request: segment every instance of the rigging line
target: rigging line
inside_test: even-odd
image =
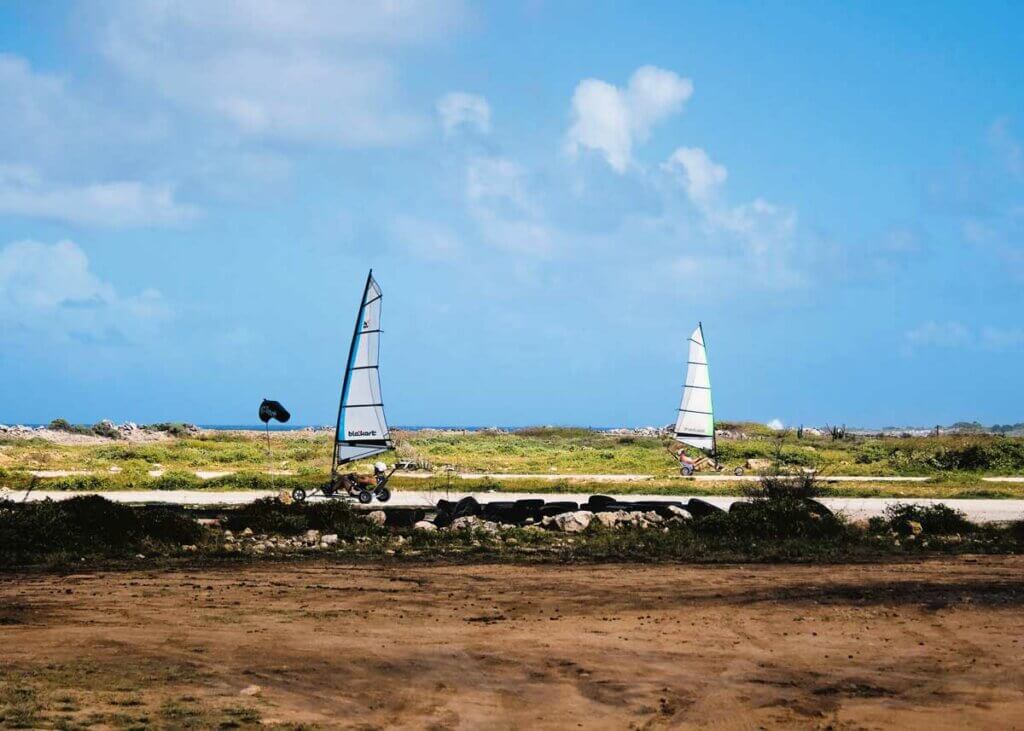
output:
[[[688,365],[701,365],[706,366],[708,365],[707,361],[703,362],[686,361]]]
[[[366,366],[355,366],[350,369],[351,370],[377,369],[379,369],[379,365],[368,365]]]
[[[383,403],[371,403],[367,404],[349,404],[344,407],[345,409],[352,408],[378,407],[383,407]]]
[[[359,334],[381,333],[383,331],[380,329],[370,329],[366,330],[361,330]]]
[[[701,386],[697,385],[683,384],[684,389],[695,389],[710,390],[710,386]]]
[[[706,415],[710,415],[714,412],[707,412],[689,409],[679,408],[677,411],[687,413],[693,413]]]
[[[365,306],[372,304],[377,301],[382,299],[382,294],[380,294],[369,300],[364,303]]]

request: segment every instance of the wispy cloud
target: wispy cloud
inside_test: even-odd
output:
[[[4,329],[29,335],[33,342],[52,339],[96,345],[125,345],[151,332],[172,314],[158,290],[146,289],[134,295],[123,295],[93,272],[85,252],[72,241],[65,240],[52,244],[30,241],[13,242],[0,249],[0,324]]]
[[[1024,149],[1019,139],[1015,136],[1010,128],[1010,120],[1006,117],[1002,117],[993,122],[989,129],[988,136],[989,142],[1000,157],[1008,170],[1016,176],[1024,176]]]
[[[76,224],[98,227],[121,228],[176,225],[193,220],[198,214],[198,208],[176,201],[173,187],[167,185],[152,185],[136,181],[117,181],[76,185],[57,184],[44,180],[35,169],[24,166],[0,166],[0,214],[61,221]]]
[[[490,105],[484,97],[463,92],[450,92],[441,97],[437,103],[437,110],[445,136],[452,136],[461,131],[466,131],[479,134],[489,134],[491,126],[491,112]]]
[[[186,0],[130,0],[103,4],[103,49],[109,59],[126,75],[154,89],[183,108],[221,120],[243,136],[348,147],[371,147],[404,143],[425,127],[425,120],[405,103],[397,59],[399,52],[441,38],[458,25],[464,12],[458,0],[422,0],[418,2],[365,3],[352,0],[265,0],[255,3],[232,0],[214,3],[197,3]]]
[[[972,328],[958,321],[927,321],[905,333],[905,344],[908,353],[917,348],[980,348],[994,350],[1012,349],[1024,345],[1024,330],[1017,328],[1003,328],[990,325],[985,325],[978,328]]]

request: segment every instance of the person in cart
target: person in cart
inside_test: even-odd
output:
[[[696,468],[696,461],[687,455],[682,447],[678,452],[677,456],[680,466],[681,473],[687,476],[692,475]]]

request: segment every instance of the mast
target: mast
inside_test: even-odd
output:
[[[713,413],[713,402],[712,400],[711,410],[712,452],[713,459],[717,462],[717,441],[715,425],[715,421]],[[698,326],[701,336],[701,340],[704,345],[705,353],[705,359],[709,364],[709,359],[707,355],[707,351],[706,338],[705,338],[701,321],[699,321]],[[709,375],[708,380],[709,388],[710,386],[710,377]]]

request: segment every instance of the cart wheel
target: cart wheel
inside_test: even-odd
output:
[[[372,493],[367,490],[361,490],[358,494],[358,501],[362,504],[368,504],[372,501],[373,497]]]
[[[302,488],[294,488],[291,494],[293,501],[297,503],[301,503],[305,501],[307,496],[306,491]]]
[[[379,502],[388,502],[391,496],[390,490],[386,486],[382,486],[375,489],[374,495]]]
[[[741,476],[745,473],[742,467],[736,467],[734,470],[734,474],[737,476]]]
[[[680,474],[684,476],[692,476],[694,469],[692,465],[683,465],[680,470]]]

